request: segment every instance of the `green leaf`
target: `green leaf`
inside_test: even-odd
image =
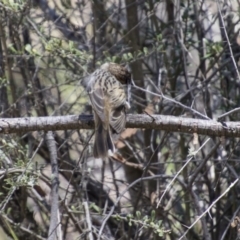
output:
[[[140,211],[136,211],[136,215],[138,219],[139,218],[141,217],[141,212]]]
[[[30,44],[26,44],[25,46],[25,50],[29,53],[33,52],[32,51],[32,46]]]
[[[133,59],[133,57],[132,53],[128,52],[130,53],[127,54],[130,59]]]
[[[155,220],[156,214],[155,210],[152,210],[151,213],[151,220],[154,221]]]
[[[74,45],[73,41],[69,41],[69,46],[70,52],[74,47]]]
[[[147,55],[148,54],[148,50],[145,46],[143,49],[144,54]]]

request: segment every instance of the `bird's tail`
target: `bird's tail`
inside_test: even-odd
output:
[[[108,128],[104,127],[103,123],[100,121],[99,120],[97,127],[96,125],[95,134],[95,139],[93,149],[93,154],[95,158],[105,158],[112,155],[115,151],[115,148],[112,140],[110,130],[108,126]]]

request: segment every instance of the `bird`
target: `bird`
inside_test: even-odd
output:
[[[129,98],[127,96],[126,87],[131,85],[131,74],[126,67],[115,63],[109,62],[102,65],[89,76],[83,79],[83,84],[87,91],[90,98],[91,103],[93,111],[95,126],[95,137],[93,147],[93,155],[96,159],[100,158],[102,159],[107,158],[114,155],[115,151],[114,141],[116,141],[121,133],[125,129],[126,119],[126,110],[130,108]],[[129,93],[129,86],[127,89]]]

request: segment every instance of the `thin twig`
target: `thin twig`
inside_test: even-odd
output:
[[[228,37],[227,30],[226,32],[226,27],[224,26],[224,22],[221,11],[220,7],[219,0],[217,0],[218,11],[219,13],[221,23],[223,27],[223,29],[227,42],[229,49],[230,55],[233,62],[233,64],[237,74],[239,82],[240,82],[240,76],[236,62],[234,58],[232,50],[230,41]]]
[[[1,214],[0,216],[6,221],[10,223],[14,226],[21,229],[23,231],[30,234],[32,238],[33,237],[37,239],[44,240],[46,240],[46,238],[44,238],[37,234],[36,233],[35,231],[32,231],[27,228],[26,228],[22,226],[18,224],[20,223],[16,223],[5,215],[6,214]]]
[[[193,158],[193,157],[194,156],[190,157],[187,161],[181,168],[174,177],[171,181],[167,186],[164,191],[160,199],[157,204],[157,208],[158,208],[163,198],[170,187],[182,171],[188,164]],[[195,154],[201,150],[206,144],[210,139],[211,138],[208,138],[199,149],[195,152],[193,153]]]
[[[230,191],[231,188],[235,186],[235,185],[239,180],[239,178],[238,178],[232,183],[231,184],[217,199],[202,213],[191,225],[192,226],[189,226],[187,231],[179,238],[179,240],[183,239],[192,227],[207,213],[226,193]]]
[[[108,214],[103,221],[100,229],[99,232],[98,236],[98,240],[100,240],[104,229],[107,222],[113,213],[116,207],[121,199],[128,190],[137,184],[142,181],[146,181],[151,180],[162,178],[172,178],[172,176],[160,174],[160,175],[151,176],[147,177],[140,178],[131,183],[120,195],[115,202]],[[183,185],[184,188],[186,188],[186,184],[184,184],[178,177],[177,179],[181,185]]]
[[[89,240],[93,240],[94,238],[93,239],[92,228],[92,224],[90,216],[88,202],[84,201],[83,204],[85,210],[86,220],[88,228],[88,230]]]
[[[180,102],[165,96],[165,95],[162,94],[164,93],[160,93],[158,94],[142,88],[137,86],[137,84],[136,86],[134,82],[133,84],[134,88],[135,88],[144,92],[148,93],[152,95],[157,96],[161,98],[161,97],[166,100],[170,102],[172,102],[186,110],[190,111],[191,112],[192,112],[198,116],[203,118],[204,119],[210,120],[210,118],[205,115],[204,115],[201,113],[192,108],[185,105],[181,103]]]
[[[236,108],[219,116],[218,116],[217,120],[218,118],[218,121],[222,118],[232,114],[236,112],[240,111],[240,107],[238,108]]]

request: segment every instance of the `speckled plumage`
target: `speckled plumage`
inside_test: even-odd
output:
[[[120,65],[112,63],[105,63],[98,69],[87,78],[87,83],[85,83],[87,90],[89,94],[92,105],[94,111],[95,129],[95,140],[93,150],[93,154],[95,158],[104,158],[109,156],[113,154],[115,150],[114,145],[112,139],[112,134],[120,134],[124,130],[126,121],[126,109],[130,106],[127,100],[125,89],[123,85],[130,84],[131,80],[131,75],[126,68]]]

